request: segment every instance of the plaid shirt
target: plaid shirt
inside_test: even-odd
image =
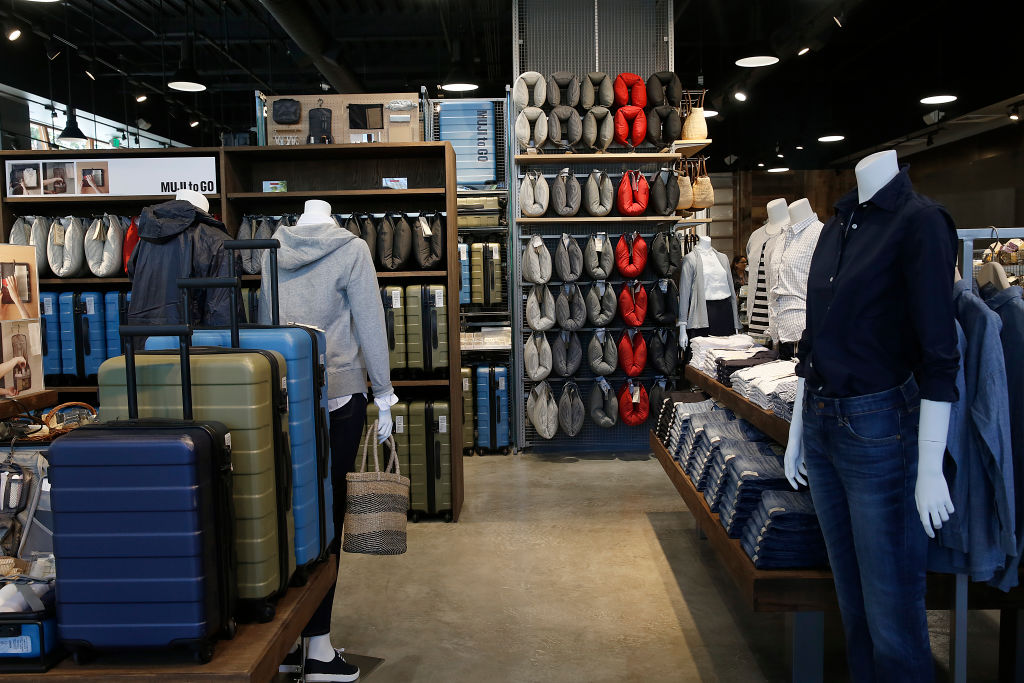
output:
[[[805,320],[808,276],[811,262],[823,224],[813,215],[803,220],[786,227],[770,262],[769,277],[769,329],[774,340],[782,342],[798,342],[805,328]]]

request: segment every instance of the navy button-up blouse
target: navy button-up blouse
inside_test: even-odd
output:
[[[953,402],[959,398],[955,383],[959,362],[952,295],[957,241],[953,220],[942,205],[914,192],[905,165],[897,176],[865,203],[859,204],[856,188],[836,203],[834,215],[822,229],[808,276],[806,327],[798,347],[797,375],[805,378],[808,391],[827,397],[850,397],[880,392],[903,384],[913,373],[922,399]]]

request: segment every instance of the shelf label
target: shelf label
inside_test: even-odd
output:
[[[11,196],[67,196],[71,195],[98,196],[174,195],[178,190],[190,190],[206,194],[218,193],[215,156],[193,156],[121,158],[112,156],[107,158],[65,159],[42,162],[28,159],[5,161],[6,178]]]
[[[16,636],[18,637],[4,638],[0,639],[0,653],[5,654],[24,654],[32,652],[32,640],[30,636]]]

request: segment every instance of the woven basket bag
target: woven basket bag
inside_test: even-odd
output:
[[[363,448],[362,461],[359,471],[346,474],[347,497],[342,550],[346,552],[375,555],[393,555],[404,554],[407,549],[407,534],[406,527],[410,496],[410,479],[400,474],[396,443],[390,435],[384,445],[390,448],[391,455],[385,471],[380,471],[377,453],[377,421],[368,426]],[[373,459],[374,471],[367,471],[367,449],[372,441],[373,447]]]
[[[708,132],[706,120],[704,114],[704,102],[705,90],[699,97],[697,101],[697,106],[692,106],[687,97],[687,114],[683,123],[681,136],[683,140],[703,140],[707,139]]]
[[[707,174],[705,162],[702,157],[697,164],[697,172],[693,181],[693,201],[692,208],[697,209],[704,209],[713,206],[715,202],[714,197],[714,190],[710,179]]]
[[[676,209],[684,211],[690,209],[693,204],[693,190],[685,161],[676,172],[679,189],[679,198],[676,205]]]

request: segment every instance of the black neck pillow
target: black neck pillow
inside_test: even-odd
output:
[[[662,71],[654,74],[649,77],[646,84],[646,93],[649,106],[659,107],[667,104],[677,108],[680,104],[682,97],[682,88],[680,80],[674,72]]]
[[[649,206],[653,215],[670,216],[675,213],[680,191],[675,171],[671,169],[663,169],[656,173],[650,182],[650,189]]]
[[[647,125],[647,141],[656,146],[668,146],[680,138],[682,130],[682,121],[678,112],[674,107],[664,105],[650,108],[646,111]]]

